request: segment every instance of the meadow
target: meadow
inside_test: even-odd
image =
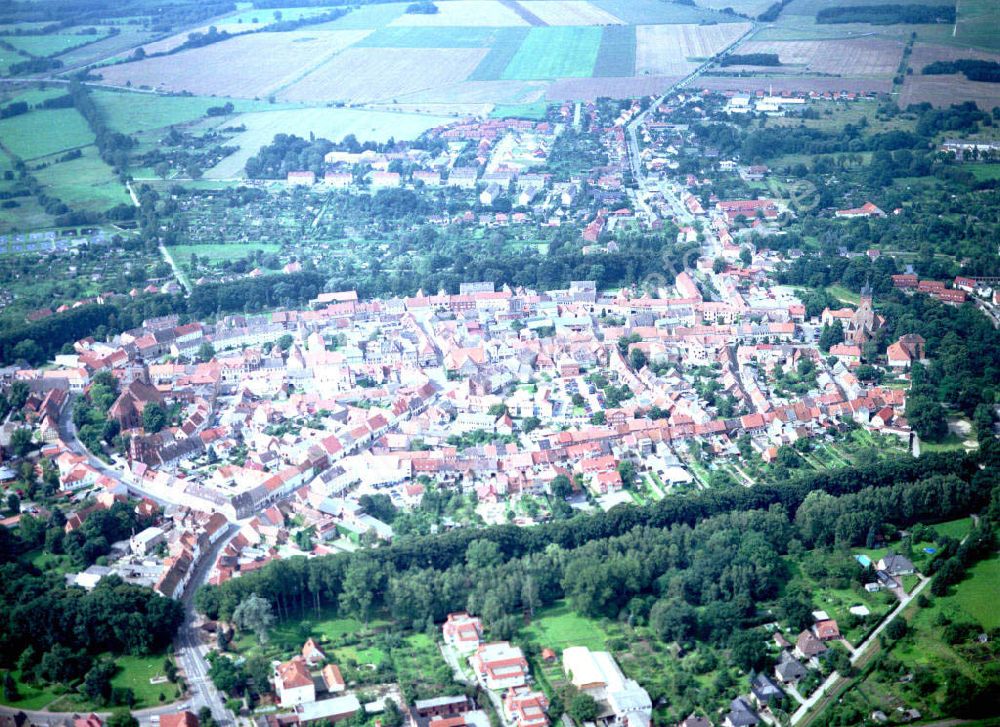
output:
[[[112,128],[127,134],[139,133],[193,121],[205,116],[207,109],[224,105],[227,101],[233,103],[235,113],[241,113],[274,109],[274,105],[253,100],[180,96],[167,96],[154,94],[112,90],[96,90],[93,95],[94,100],[105,116]]]
[[[0,139],[5,147],[17,156],[26,161],[36,159],[94,143],[94,136],[86,122],[74,108],[66,109],[36,110],[0,121]]]
[[[35,176],[49,194],[59,198],[73,209],[84,211],[102,211],[119,204],[131,204],[131,200],[124,185],[117,179],[111,168],[101,160],[94,145],[83,148],[83,156],[69,161],[54,163],[44,169],[35,172]]]
[[[31,35],[9,36],[1,38],[16,48],[33,56],[40,57],[56,56],[72,48],[88,44],[102,39],[101,35],[51,34],[45,35]]]

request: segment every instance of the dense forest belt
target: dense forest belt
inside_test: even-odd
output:
[[[754,513],[787,524],[814,491],[805,515],[825,512],[832,520],[824,527],[812,517],[803,533],[813,543],[863,541],[867,530],[891,522],[901,526],[920,519],[937,520],[976,510],[988,503],[996,476],[990,468],[980,469],[977,456],[942,454],[792,478],[783,484],[707,492],[667,499],[646,507],[627,506],[528,528],[504,525],[415,538],[376,549],[309,559],[281,560],[219,586],[202,588],[197,597],[198,608],[211,617],[228,617],[237,604],[253,592],[270,599],[282,615],[332,604],[366,620],[373,610],[390,606],[395,618],[442,618],[448,609],[461,608],[473,596],[503,573],[539,581],[541,603],[569,594],[576,601],[572,563],[608,568],[609,557],[582,557],[596,548],[619,554],[627,541],[631,550],[649,548],[652,542],[680,537],[672,530],[704,529],[705,520],[738,518]],[[625,586],[614,586],[597,599],[596,611],[606,611]],[[637,559],[648,570],[660,569],[663,558],[651,552]],[[419,588],[429,591],[425,595],[400,593],[400,589]],[[984,456],[995,461],[992,446]],[[498,572],[477,565],[486,562]],[[644,593],[644,586],[630,590]]]

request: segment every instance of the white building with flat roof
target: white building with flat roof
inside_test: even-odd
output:
[[[586,647],[569,647],[563,651],[562,657],[564,672],[579,690],[592,696],[603,708],[598,723],[618,727],[650,727],[652,712],[652,702],[647,692],[636,681],[626,678],[611,654],[607,652],[592,652]]]

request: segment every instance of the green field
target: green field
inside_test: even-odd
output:
[[[33,35],[9,36],[1,38],[16,48],[33,56],[42,57],[54,56],[64,52],[71,48],[90,43],[102,39],[102,36],[98,36],[67,34],[51,34],[49,35]]]
[[[437,27],[415,26],[390,26],[377,30],[357,43],[355,47],[412,48],[473,48],[492,47],[501,37],[504,29],[483,27]]]
[[[13,102],[23,102],[32,107],[39,104],[48,99],[65,95],[65,87],[50,87],[45,89],[35,88],[22,90],[5,98],[2,103],[5,104]]]
[[[105,114],[108,122],[115,130],[128,134],[138,133],[196,120],[204,116],[208,108],[222,106],[228,101],[232,102],[236,113],[274,109],[275,105],[247,100],[201,97],[167,96],[134,92],[106,90],[95,90],[92,97]]]
[[[859,304],[860,300],[860,296],[847,289],[842,286],[836,285],[831,285],[826,288],[826,290],[830,295],[844,303],[847,303],[855,306]]]
[[[528,34],[529,29],[524,27],[499,28],[495,42],[488,53],[477,66],[469,77],[469,81],[499,80],[510,63],[517,53]]]
[[[83,148],[83,156],[79,159],[52,164],[44,169],[35,172],[35,176],[51,195],[57,197],[74,209],[89,211],[102,211],[119,204],[130,204],[131,200],[125,187],[114,174],[111,168],[101,160],[94,145]]]
[[[698,23],[704,21],[727,22],[738,21],[742,22],[746,19],[701,9],[694,6],[655,0],[592,0],[593,4],[614,15],[627,24],[637,25],[648,24]]]
[[[94,137],[86,122],[74,108],[34,111],[0,121],[0,141],[13,153],[24,160],[31,160],[94,143]]]
[[[994,0],[957,0],[957,20],[954,39],[961,43],[993,50],[1000,50],[1000,32],[998,32],[998,23],[1000,23],[1000,5]]]
[[[997,608],[998,586],[1000,582],[1000,557],[994,555],[992,559],[978,563],[970,569],[965,579],[954,588],[952,594],[938,599],[939,606],[945,609],[955,608],[977,622],[986,631],[1000,627],[1000,608]]]
[[[634,75],[635,71],[636,41],[635,25],[625,25],[623,26],[608,26],[603,28],[600,46],[593,70],[593,76],[598,77],[625,77]]]
[[[1000,164],[975,163],[964,166],[964,168],[971,172],[977,181],[983,181],[996,179],[1000,179]]]
[[[168,683],[156,684],[150,684],[150,679],[164,675],[164,662],[165,656],[161,654],[152,656],[120,656],[115,661],[121,669],[112,680],[112,685],[116,687],[127,687],[132,689],[137,699],[136,708],[151,707],[160,704],[159,695],[163,692],[166,702],[174,701],[176,688],[173,684]]]
[[[353,30],[375,29],[384,27],[403,14],[408,3],[388,3],[384,4],[373,4],[360,6],[343,17],[327,23],[311,26],[310,29]]]
[[[557,651],[573,646],[586,646],[593,650],[605,650],[607,646],[608,633],[595,621],[578,615],[563,601],[538,611],[530,624],[521,630],[522,636],[531,638],[542,648],[551,648]]]
[[[548,105],[543,101],[521,104],[499,104],[494,107],[490,115],[493,118],[520,118],[536,120],[542,120],[546,118]]]
[[[500,77],[504,80],[533,80],[591,76],[601,44],[602,29],[598,27],[533,27]]]

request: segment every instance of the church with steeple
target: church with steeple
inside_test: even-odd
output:
[[[829,325],[839,320],[843,328],[845,341],[861,346],[873,339],[877,331],[885,325],[885,318],[873,310],[873,294],[870,286],[867,282],[861,291],[859,305],[856,310],[844,309],[837,310],[825,309],[822,314],[821,320],[824,325]]]

